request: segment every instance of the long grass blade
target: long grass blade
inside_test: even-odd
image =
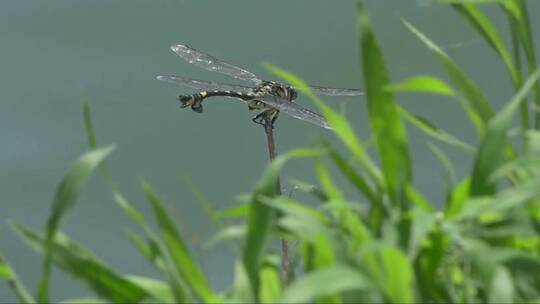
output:
[[[385,245],[381,245],[367,251],[360,262],[367,270],[369,274],[369,278],[382,292],[387,302],[394,303],[413,303],[414,277],[412,268],[404,253],[393,247]],[[399,271],[394,271],[394,269],[399,269]]]
[[[90,149],[93,150],[98,148],[97,140],[94,129],[92,120],[91,109],[89,103],[85,100],[83,100],[83,112],[84,124],[86,132],[88,144]],[[111,178],[109,172],[104,163],[102,163],[99,167],[100,172],[103,178],[108,185],[114,190],[115,188]]]
[[[429,75],[420,75],[411,77],[401,82],[388,85],[386,88],[388,90],[395,93],[402,92],[416,92],[429,93],[447,96],[454,96],[455,94],[454,90],[447,84],[443,81],[436,77]]]
[[[174,224],[170,218],[161,201],[149,184],[143,181],[142,188],[153,211],[156,218],[163,242],[168,253],[178,273],[187,284],[192,291],[204,302],[209,303],[213,303],[220,302],[219,298],[214,293],[211,289],[204,274],[199,267],[189,252],[188,248],[178,232]]]
[[[166,254],[166,250],[153,230],[151,229],[143,215],[137,210],[133,206],[119,191],[113,190],[113,196],[115,201],[126,214],[144,230],[146,240],[144,240],[137,234],[128,230],[129,237],[139,251],[155,268],[166,276],[176,302],[187,302],[192,301],[190,291],[187,289],[186,284],[175,270],[175,266],[171,260]]]
[[[22,283],[15,272],[5,259],[4,257],[0,255],[0,280],[6,280],[10,287],[13,291],[17,297],[20,302],[25,304],[36,303],[35,300]]]
[[[494,193],[496,189],[496,184],[489,178],[499,167],[504,158],[504,154],[507,150],[508,140],[508,132],[511,126],[513,117],[515,112],[526,95],[533,86],[537,80],[539,75],[537,70],[525,83],[512,99],[490,122],[485,137],[483,138],[477,153],[472,174],[470,194],[474,196],[483,195],[488,195]]]
[[[326,141],[322,140],[322,144],[328,151],[330,158],[341,172],[345,176],[349,182],[355,186],[358,190],[366,196],[366,197],[372,204],[377,205],[381,204],[381,198],[377,196],[376,192],[366,178],[356,171],[348,161],[346,161],[342,155]]]
[[[477,8],[475,4],[471,3],[465,3],[461,4],[454,4],[453,6],[479,33],[499,56],[503,61],[510,75],[511,80],[517,87],[519,84],[519,77],[512,61],[512,59],[501,37],[496,28],[493,24],[481,10]]]
[[[533,27],[532,29],[526,2],[527,1],[519,0],[507,1],[510,2],[514,2],[519,9],[519,18],[514,18],[514,29],[517,31],[519,39],[523,48],[527,62],[528,69],[530,74],[537,69],[538,65],[536,55],[535,46],[535,42],[533,38]],[[540,108],[540,82],[537,82],[533,90],[533,97],[534,103],[537,108]],[[540,129],[540,111],[535,111],[535,128]]]
[[[315,157],[321,155],[322,151],[314,149],[298,149],[289,152],[278,157],[268,166],[263,175],[256,185],[254,190],[250,197],[250,207],[248,211],[247,224],[247,234],[242,257],[243,266],[250,280],[254,295],[260,295],[259,274],[259,269],[264,256],[264,251],[271,232],[272,226],[276,216],[276,211],[263,203],[262,198],[266,197],[271,198],[278,195],[278,191],[276,184],[281,169],[289,159],[296,158]]]
[[[400,118],[398,107],[394,100],[393,94],[384,88],[391,84],[386,68],[385,62],[377,40],[372,30],[369,19],[364,9],[362,1],[358,1],[358,26],[360,37],[361,59],[366,87],[369,114],[371,127],[378,150],[389,195],[395,205],[406,206],[403,193],[406,185],[411,183],[411,167],[406,130]]]
[[[260,273],[261,287],[259,298],[262,303],[277,303],[277,302],[281,296],[282,286],[280,278],[280,273],[278,267],[271,265],[266,265],[266,264],[261,267]]]
[[[55,250],[51,260],[66,272],[82,281],[99,296],[114,302],[136,302],[140,301],[148,296],[145,291],[120,275],[116,273],[102,262],[92,253],[71,240],[65,235],[60,232],[56,233],[51,244],[47,245],[47,239],[25,226],[16,223],[11,226],[35,251],[45,254],[47,250]]]
[[[291,286],[285,290],[281,303],[307,303],[319,298],[333,294],[337,294],[348,291],[357,290],[368,290],[373,288],[369,279],[357,270],[342,266],[333,266],[312,272],[295,282]]]
[[[443,130],[438,128],[432,123],[426,119],[413,113],[402,107],[399,107],[399,111],[400,115],[408,121],[412,125],[424,133],[435,139],[436,139],[451,146],[457,147],[466,152],[470,154],[475,153],[475,148],[469,144],[463,141],[451,134]]]
[[[516,60],[515,65],[500,36],[496,28],[480,9],[479,10],[473,3],[465,3],[461,4],[454,4],[453,7],[464,16],[481,35],[501,58],[504,62],[516,90],[522,85],[522,77],[520,73],[521,71],[515,67],[521,65],[519,58]],[[515,19],[515,16],[521,16],[519,10],[519,6],[512,1],[504,1],[501,5],[506,12],[507,10],[511,24],[516,24],[516,20],[521,20],[521,18]],[[523,130],[527,130],[531,127],[527,102],[523,102],[521,105],[521,125]],[[518,49],[514,45],[515,51],[514,55],[519,54]],[[518,12],[516,15],[516,9]]]
[[[173,295],[176,302],[188,302],[193,301],[191,293],[187,288],[185,282],[175,270],[175,266],[171,260],[167,255],[165,250],[157,235],[150,229],[143,217],[140,218],[144,221],[141,224],[145,233],[146,240],[144,240],[137,234],[128,230],[128,235],[133,244],[146,259],[160,272],[164,274],[168,281]],[[129,210],[130,209],[134,210],[128,202],[124,201],[122,208],[129,215],[137,222],[137,217],[131,216],[139,213],[134,213]],[[117,201],[117,203],[122,204],[122,202]]]
[[[428,146],[433,153],[437,158],[441,164],[444,170],[445,184],[449,193],[453,188],[457,181],[457,179],[455,171],[451,161],[444,151],[435,145],[428,142]]]
[[[48,302],[48,293],[50,266],[53,253],[52,246],[53,239],[62,219],[75,204],[80,194],[87,182],[93,172],[108,155],[114,150],[114,146],[106,146],[106,147],[95,149],[84,154],[76,161],[58,186],[53,201],[51,212],[47,221],[46,234],[45,250],[42,276],[40,282],[38,293],[38,300],[41,302]]]
[[[476,127],[479,137],[483,136],[488,122],[494,114],[493,110],[482,92],[478,87],[452,59],[437,45],[407,21],[403,20],[405,26],[438,57],[443,64],[447,72],[456,86],[464,96],[464,101],[463,105],[465,110],[469,117]]]
[[[523,184],[506,190],[495,196],[489,196],[469,199],[464,205],[463,209],[457,218],[457,220],[468,220],[477,218],[484,214],[491,213],[507,212],[507,211],[517,207],[533,200],[538,200],[540,197],[540,187],[537,186],[540,182],[540,178],[535,178]]]
[[[155,300],[161,303],[174,303],[176,302],[170,287],[166,282],[165,282],[147,277],[131,275],[125,277],[128,281],[134,284],[143,290]]]

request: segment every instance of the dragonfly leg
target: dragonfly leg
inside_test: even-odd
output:
[[[275,109],[268,109],[256,115],[252,120],[252,121],[265,127],[270,127],[272,130],[279,113],[279,111]]]
[[[264,126],[265,124],[265,120],[264,116],[266,111],[258,114],[256,116],[252,118],[252,120],[254,123],[259,124]]]
[[[274,111],[276,112],[272,115],[271,122],[272,127],[275,123],[279,115],[279,111]]]

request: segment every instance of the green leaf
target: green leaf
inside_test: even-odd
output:
[[[475,149],[474,147],[464,142],[458,138],[447,132],[438,128],[432,123],[426,119],[415,114],[405,109],[406,108],[399,107],[399,111],[401,116],[405,118],[408,122],[424,133],[444,143],[460,148],[464,151],[470,153],[474,153]]]
[[[526,150],[525,152],[527,154],[540,154],[540,131],[536,130],[527,130],[525,134],[525,140],[529,143],[527,152]]]
[[[219,218],[232,218],[243,217],[247,215],[249,211],[249,204],[239,204],[223,210],[219,210],[215,212],[215,216]]]
[[[328,151],[331,158],[348,180],[350,182],[358,188],[368,199],[372,206],[372,210],[376,210],[370,215],[370,220],[375,223],[379,223],[386,212],[385,207],[383,204],[381,195],[376,193],[372,186],[366,178],[359,173],[332,147],[328,143],[323,141],[323,144]],[[340,211],[342,227],[350,232],[355,238],[357,245],[359,245],[371,238],[366,226],[357,216],[356,214],[346,211]],[[342,206],[342,204],[337,205]]]
[[[513,279],[509,271],[504,267],[498,267],[495,272],[490,290],[489,299],[489,303],[515,303],[514,294],[514,284]]]
[[[411,77],[402,82],[390,85],[385,88],[395,93],[400,92],[420,92],[437,94],[441,95],[452,96],[455,94],[452,88],[447,84],[443,81],[436,77],[428,75],[417,76]]]
[[[337,211],[337,219],[343,229],[349,232],[353,235],[355,242],[354,247],[359,246],[365,242],[370,238],[369,231],[362,221],[358,218],[357,214],[353,212],[348,208],[343,208]],[[315,166],[319,179],[329,198],[328,204],[341,205],[343,204],[343,195],[337,187],[336,187],[331,179],[330,174],[326,168],[320,160],[316,160]]]
[[[456,173],[455,174],[454,168],[451,161],[445,153],[444,151],[439,148],[435,145],[428,142],[428,146],[433,153],[437,158],[441,164],[443,168],[447,186],[449,191],[453,188],[457,180]]]
[[[20,302],[21,303],[36,303],[36,302],[26,288],[19,279],[15,272],[8,263],[2,255],[0,255],[0,279],[6,280]]]
[[[448,4],[499,4],[501,5],[511,12],[512,12],[512,14],[518,18],[522,18],[518,16],[520,16],[520,12],[519,8],[515,3],[515,1],[511,0],[438,0],[438,2]]]
[[[451,244],[449,240],[448,233],[439,229],[433,229],[427,236],[427,241],[422,244],[420,250],[415,259],[415,271],[419,293],[425,298],[430,298],[437,302],[443,302],[439,293],[444,292],[441,287],[451,282],[454,284],[459,280],[455,278],[455,274],[462,275],[458,268],[452,277],[449,271],[454,264],[444,265],[453,262],[448,258]],[[448,275],[440,277],[440,273],[445,273]],[[460,276],[458,285],[462,280]]]
[[[456,86],[465,97],[463,105],[471,120],[475,125],[479,136],[482,137],[485,131],[487,123],[494,113],[489,103],[479,88],[443,50],[407,21],[403,20],[405,26],[427,46],[431,51],[435,53],[443,64],[449,75]]]
[[[54,251],[52,258],[53,262],[66,272],[82,281],[99,296],[114,302],[137,302],[147,297],[147,295],[145,291],[113,271],[89,251],[71,240],[61,232],[57,232],[50,244],[50,250]],[[36,251],[44,254],[47,247],[46,239],[25,226],[16,223],[12,226],[18,234]]]
[[[49,217],[47,222],[46,233],[46,242],[43,267],[43,271],[39,286],[38,295],[39,302],[48,302],[48,291],[50,268],[50,264],[53,254],[52,247],[52,241],[62,219],[75,204],[79,196],[93,172],[108,155],[114,150],[114,146],[106,146],[106,147],[95,149],[84,154],[75,162],[58,186],[56,192]]]
[[[535,287],[539,286],[540,280],[537,274],[540,270],[540,261],[537,256],[532,256],[520,251],[505,247],[496,246],[492,246],[478,239],[468,238],[462,238],[459,245],[462,246],[465,254],[469,259],[471,267],[471,278],[478,282],[486,292],[486,297],[492,297],[494,293],[500,292],[499,296],[506,297],[510,297],[513,293],[511,285],[518,284],[523,280],[529,280]],[[497,273],[505,270],[512,271],[513,277],[510,281],[514,282],[508,286],[502,287],[497,284],[507,284],[503,282],[509,279],[503,277],[509,274]],[[501,289],[495,292],[494,287]],[[501,271],[501,267],[506,268]]]
[[[119,192],[114,190],[113,195],[114,200],[117,204],[124,212],[126,214],[135,222],[143,228],[148,228],[148,224],[146,222],[143,215],[136,209],[132,206],[132,204]]]
[[[219,228],[224,227],[219,216],[218,218],[217,213],[209,199],[200,191],[189,177],[185,176],[183,179],[186,186],[190,191],[197,201],[202,207],[207,215],[212,221],[215,226]]]
[[[314,236],[312,240],[308,243],[304,244],[304,260],[305,266],[304,266],[306,273],[311,273],[320,269],[325,269],[336,264],[337,260],[338,252],[337,242],[331,242],[334,241],[331,234],[327,232],[328,233],[320,233]],[[324,299],[319,299],[324,302],[334,301],[337,295],[327,295]]]
[[[261,303],[277,303],[277,302],[281,296],[281,288],[280,273],[278,268],[272,265],[265,265],[261,267],[260,274],[261,287],[259,296]]]
[[[412,267],[404,254],[399,250],[391,246],[381,245],[367,250],[363,255],[359,263],[367,268],[369,275],[369,280],[376,284],[383,294],[387,302],[396,303],[408,303],[413,302],[414,279]]]
[[[9,280],[13,278],[13,272],[10,266],[6,263],[5,259],[1,256],[0,257],[0,279]]]
[[[483,14],[472,4],[454,5],[454,7],[466,17],[478,30],[501,57],[505,63],[511,75],[515,87],[518,88],[521,84],[521,78],[520,71],[515,68],[507,51],[495,28]],[[534,57],[534,51],[531,51],[532,44],[527,37],[530,34],[527,23],[524,19],[528,18],[525,10],[522,14],[521,9],[525,7],[518,1],[511,1],[504,1],[502,6],[507,13],[512,29],[513,38],[520,37],[523,45],[528,55],[529,63],[534,62],[532,65],[528,65],[531,71],[536,69],[536,63]],[[523,129],[530,129],[528,108],[525,102],[521,107],[522,123]],[[515,48],[516,65],[520,66],[519,49]],[[515,47],[518,47],[517,40],[514,39]],[[540,103],[540,98],[536,100]],[[537,94],[539,88],[537,85]]]
[[[311,208],[305,206],[295,200],[283,197],[276,197],[274,198],[261,198],[261,202],[271,208],[280,212],[279,227],[307,242],[313,242],[318,235],[323,234],[330,234],[328,226],[331,222],[331,221],[326,215]]]
[[[126,279],[137,286],[142,289],[155,300],[159,301],[161,303],[174,303],[175,301],[173,294],[169,285],[165,282],[158,280],[146,277],[140,276],[130,275],[125,277]]]
[[[114,200],[127,215],[144,230],[147,238],[147,243],[136,234],[134,232],[128,231],[129,237],[142,254],[159,270],[164,270],[164,259],[162,246],[159,243],[158,238],[150,228],[143,215],[136,209],[133,206],[119,191],[113,190],[113,196]]]
[[[271,198],[279,195],[279,190],[276,186],[279,175],[281,169],[289,159],[295,158],[316,157],[320,155],[324,151],[313,149],[296,149],[278,157],[268,166],[262,177],[257,184],[250,198],[250,206],[247,221],[247,233],[246,240],[243,252],[243,266],[247,273],[252,286],[254,295],[259,295],[259,269],[264,254],[264,250],[270,234],[276,215],[275,210],[262,202],[261,198]]]
[[[360,39],[361,56],[366,87],[370,124],[377,146],[389,195],[394,204],[403,207],[407,204],[403,200],[404,186],[411,183],[411,169],[406,130],[400,118],[398,107],[395,102],[392,93],[384,89],[390,84],[390,82],[383,56],[375,36],[371,28],[368,17],[363,8],[362,2],[359,0],[357,14]]]
[[[328,199],[326,195],[322,190],[310,183],[300,180],[293,178],[289,178],[288,181],[293,187],[293,189],[291,189],[289,193],[289,197],[293,197],[293,194],[298,190],[312,195],[318,199],[320,201],[325,201]]]
[[[83,101],[83,111],[84,123],[87,134],[87,138],[89,146],[91,149],[95,149],[98,147],[92,121],[91,114],[91,110],[89,105],[87,101]]]
[[[86,130],[88,144],[90,149],[93,150],[98,148],[98,146],[94,129],[92,121],[91,112],[90,106],[89,106],[88,102],[83,99],[83,113],[85,130]],[[102,176],[109,186],[113,189],[115,188],[113,184],[109,173],[106,167],[102,163],[100,166],[100,171]]]
[[[171,267],[164,265],[166,264],[163,247],[160,243],[158,238],[149,226],[143,215],[137,210],[133,206],[120,192],[113,190],[113,196],[115,201],[128,216],[143,229],[147,240],[143,240],[138,234],[128,230],[128,234],[131,240],[137,248],[147,259],[150,262],[155,266],[157,270],[167,273]]]
[[[143,181],[142,188],[145,195],[152,208],[158,224],[162,239],[168,254],[177,272],[186,283],[191,290],[203,301],[213,303],[221,301],[213,292],[208,284],[204,274],[191,256],[186,245],[177,230],[174,224],[170,218],[161,201],[149,184]]]
[[[452,218],[460,215],[462,211],[465,206],[466,202],[469,197],[470,190],[470,177],[467,177],[460,182],[453,190],[450,194],[445,206],[444,211],[446,218]]]
[[[315,162],[315,169],[321,185],[328,198],[330,201],[335,200],[340,201],[344,199],[344,197],[340,190],[333,182],[329,172],[325,165],[323,163],[321,159],[317,159]]]
[[[207,241],[205,247],[210,247],[214,246],[220,242],[234,240],[239,240],[244,239],[247,233],[245,225],[233,225],[231,226],[227,226],[220,229],[218,231],[208,242]]]
[[[319,222],[323,224],[328,225],[332,222],[330,218],[323,213],[313,208],[308,207],[304,204],[293,199],[282,196],[276,196],[278,197],[271,198],[261,197],[261,202],[277,210],[284,215],[288,215],[306,220],[314,221]]]
[[[512,120],[515,112],[523,100],[525,96],[532,87],[540,74],[536,71],[525,83],[522,87],[506,105],[489,123],[487,132],[480,145],[475,160],[472,174],[471,183],[470,194],[474,196],[485,195],[494,193],[496,189],[496,185],[489,177],[497,170],[504,159],[504,154],[508,147],[508,132],[512,124]]]
[[[436,221],[435,214],[427,212],[427,211],[419,208],[415,208],[409,215],[412,223],[410,240],[408,244],[408,256],[410,261],[415,260],[417,256],[423,247],[423,243],[428,237],[430,232],[434,229]]]
[[[433,213],[434,211],[433,207],[420,193],[416,191],[412,185],[407,185],[406,188],[405,193],[409,201],[417,208],[419,208],[429,213]]]
[[[233,303],[256,303],[255,298],[253,292],[252,282],[248,276],[248,274],[243,265],[243,263],[237,261],[235,264],[235,280],[232,288],[230,292],[229,301]]]
[[[187,284],[180,278],[175,270],[175,266],[171,259],[166,256],[166,251],[156,235],[149,226],[142,214],[134,208],[132,204],[118,191],[113,189],[113,196],[115,201],[128,216],[135,222],[143,228],[146,237],[146,241],[142,239],[139,235],[129,231],[128,232],[129,237],[139,251],[156,269],[165,275],[170,285],[176,302],[187,302],[192,300],[189,291],[186,287]]]
[[[490,177],[490,180],[493,182],[504,177],[511,179],[516,177],[520,180],[526,180],[532,177],[539,176],[540,174],[540,156],[524,156],[511,161],[507,162],[499,167]]]
[[[306,303],[321,297],[348,291],[359,290],[368,290],[372,288],[369,279],[365,277],[362,273],[350,267],[342,266],[333,266],[310,272],[290,285],[285,291],[283,297],[279,302],[282,303]]]
[[[540,187],[537,186],[540,184],[540,176],[524,183],[511,188],[500,193],[492,197],[488,196],[473,198],[468,200],[463,203],[464,206],[457,218],[459,220],[464,220],[476,218],[483,214],[504,212],[512,208],[516,208],[521,205],[526,203],[533,199],[538,199],[540,196]]]
[[[159,253],[154,250],[155,248],[146,243],[144,239],[140,236],[134,232],[128,229],[128,235],[130,239],[135,246],[143,256],[155,266],[159,265],[158,269],[162,270],[164,266],[163,261],[157,262],[158,259],[161,260]]]
[[[473,27],[477,30],[504,62],[513,82],[517,85],[519,82],[519,76],[515,68],[511,58],[496,28],[485,15],[482,11],[477,8],[473,3],[465,3],[461,4],[454,4],[453,7],[464,16],[466,20],[470,22]]]
[[[516,6],[519,13],[515,13],[512,9],[507,6],[504,6],[505,10],[508,14],[513,36],[515,58],[516,64],[519,68],[519,47],[518,43],[519,41],[527,59],[527,66],[530,74],[538,68],[538,66],[531,25],[526,2],[522,0],[506,1]],[[540,107],[540,82],[537,82],[533,92],[533,97],[534,103],[537,108]],[[540,111],[535,111],[535,128],[540,129]]]
[[[382,204],[380,199],[375,192],[372,186],[367,179],[355,170],[350,163],[345,160],[338,152],[335,148],[333,148],[328,142],[324,141],[322,143],[324,147],[328,150],[330,158],[336,165],[341,172],[347,179],[350,183],[354,185],[359,191],[365,195],[372,204],[377,205]]]

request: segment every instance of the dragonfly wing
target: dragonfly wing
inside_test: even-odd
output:
[[[222,83],[199,80],[192,79],[179,76],[174,76],[157,76],[156,78],[159,80],[174,83],[191,87],[200,90],[230,91],[246,93],[250,93],[253,88],[245,86],[230,84],[226,84]]]
[[[327,129],[332,129],[328,123],[325,118],[309,110],[308,110],[293,102],[290,102],[278,97],[270,95],[254,98],[268,105],[275,108],[284,113],[290,116],[313,124]]]
[[[358,89],[336,88],[330,88],[318,86],[309,86],[312,91],[317,94],[323,95],[334,96],[357,96],[364,95],[364,91]]]
[[[210,71],[222,73],[233,77],[242,80],[250,81],[257,84],[262,81],[254,74],[248,71],[213,57],[209,55],[194,49],[192,47],[185,45],[179,44],[171,46],[172,50],[181,57],[190,63],[197,66]]]

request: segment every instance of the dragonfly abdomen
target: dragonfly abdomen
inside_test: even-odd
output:
[[[241,99],[245,101],[251,100],[256,96],[248,93],[232,91],[222,91],[214,90],[212,91],[202,91],[198,93],[189,95],[182,95],[178,97],[181,103],[181,108],[191,107],[192,110],[198,113],[203,113],[202,102],[203,100],[210,97],[230,97],[237,98]]]

